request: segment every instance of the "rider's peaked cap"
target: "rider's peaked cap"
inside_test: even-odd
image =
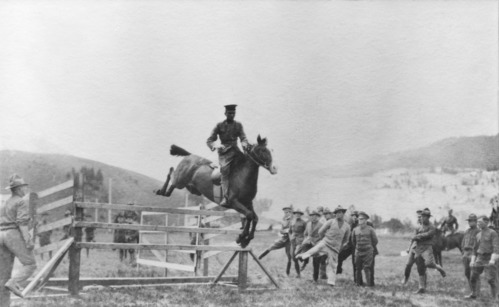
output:
[[[226,111],[235,111],[237,106],[236,104],[228,104],[230,105],[226,105],[224,106]]]

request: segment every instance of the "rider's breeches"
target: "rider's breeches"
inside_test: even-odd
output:
[[[232,149],[222,154],[219,154],[219,160],[221,176],[221,181],[224,198],[228,196],[229,183],[230,171],[231,165],[237,154],[236,150]]]
[[[33,274],[36,269],[36,261],[32,248],[31,250],[26,248],[25,242],[21,235],[20,231],[17,229],[6,230],[0,231],[0,306],[7,306],[10,302],[10,292],[3,286],[10,280],[21,284],[25,281]],[[17,270],[13,276],[12,272],[15,258],[16,256],[22,265],[22,267]]]

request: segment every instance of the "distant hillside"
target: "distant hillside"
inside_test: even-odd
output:
[[[313,171],[316,175],[335,177],[362,176],[369,176],[377,172],[397,168],[420,168],[437,167],[460,168],[471,168],[489,170],[495,170],[499,169],[499,136],[458,137],[445,139],[422,148],[375,157],[363,162],[342,167],[331,168]]]
[[[183,191],[175,191],[171,198],[160,197],[153,194],[153,190],[161,187],[162,183],[152,178],[131,171],[94,161],[67,155],[33,153],[18,151],[4,150],[0,152],[0,178],[1,194],[9,193],[3,189],[8,185],[8,179],[11,173],[16,173],[22,176],[30,185],[30,189],[35,192],[43,190],[68,180],[68,173],[71,173],[73,167],[77,171],[84,167],[98,169],[102,170],[104,186],[103,192],[107,194],[109,178],[112,178],[112,202],[122,204],[133,202],[140,204],[159,205],[172,207],[183,206],[185,200]],[[92,198],[87,201],[94,201]]]

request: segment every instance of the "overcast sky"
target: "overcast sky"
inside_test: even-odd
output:
[[[295,171],[361,160],[371,155],[416,148],[447,137],[498,134],[497,94],[498,90],[498,7],[495,1],[227,1],[0,1],[0,148],[71,154],[125,168],[163,180],[168,168],[177,164],[180,159],[168,156],[169,145],[176,144],[194,153],[216,160],[204,142],[217,122],[223,120],[224,104],[238,104],[236,119],[242,122],[250,141],[255,142],[258,134],[267,137],[279,167],[282,180]],[[273,198],[272,193],[263,189],[264,196]],[[260,178],[270,177],[267,172],[262,172]]]

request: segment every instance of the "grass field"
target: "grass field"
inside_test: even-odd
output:
[[[234,289],[223,286],[210,287],[203,285],[191,285],[159,287],[113,288],[95,288],[84,291],[79,299],[69,297],[37,299],[13,302],[12,306],[200,306],[446,306],[498,306],[487,298],[490,294],[487,283],[482,281],[482,294],[486,297],[470,302],[462,298],[469,293],[464,278],[459,251],[455,250],[443,253],[443,261],[447,274],[447,278],[441,278],[437,271],[430,270],[428,280],[428,293],[423,295],[412,294],[417,288],[417,272],[414,266],[409,284],[405,287],[401,286],[403,270],[407,257],[400,257],[400,252],[408,247],[408,238],[400,236],[381,236],[379,246],[380,255],[376,257],[376,286],[372,288],[357,287],[353,282],[350,258],[344,265],[344,273],[338,276],[336,288],[332,288],[324,284],[312,284],[312,268],[311,263],[302,274],[302,278],[298,279],[293,271],[288,278],[285,273],[286,257],[283,250],[274,251],[262,260],[264,265],[282,287],[278,290],[238,292]],[[122,276],[163,276],[164,270],[141,267],[137,269],[119,261],[117,251],[101,251],[91,250],[91,257],[87,258],[83,249],[81,276],[105,277]],[[252,287],[265,287],[272,290],[270,282],[254,261],[249,259],[249,281]],[[276,239],[276,233],[261,232],[250,245],[257,255]],[[216,275],[231,255],[226,253],[211,257],[209,275]],[[54,275],[67,278],[68,259],[64,260]],[[181,263],[189,264],[188,255],[183,254],[174,256],[171,252],[170,257]],[[226,274],[235,275],[237,271],[237,261],[234,261]],[[107,233],[99,233],[97,239],[102,242],[110,239],[111,235]],[[230,238],[226,237],[211,244],[228,244]],[[184,243],[185,234],[183,240],[180,236],[171,238],[176,243]],[[170,271],[169,276],[193,274]],[[150,240],[162,240],[159,236]]]

